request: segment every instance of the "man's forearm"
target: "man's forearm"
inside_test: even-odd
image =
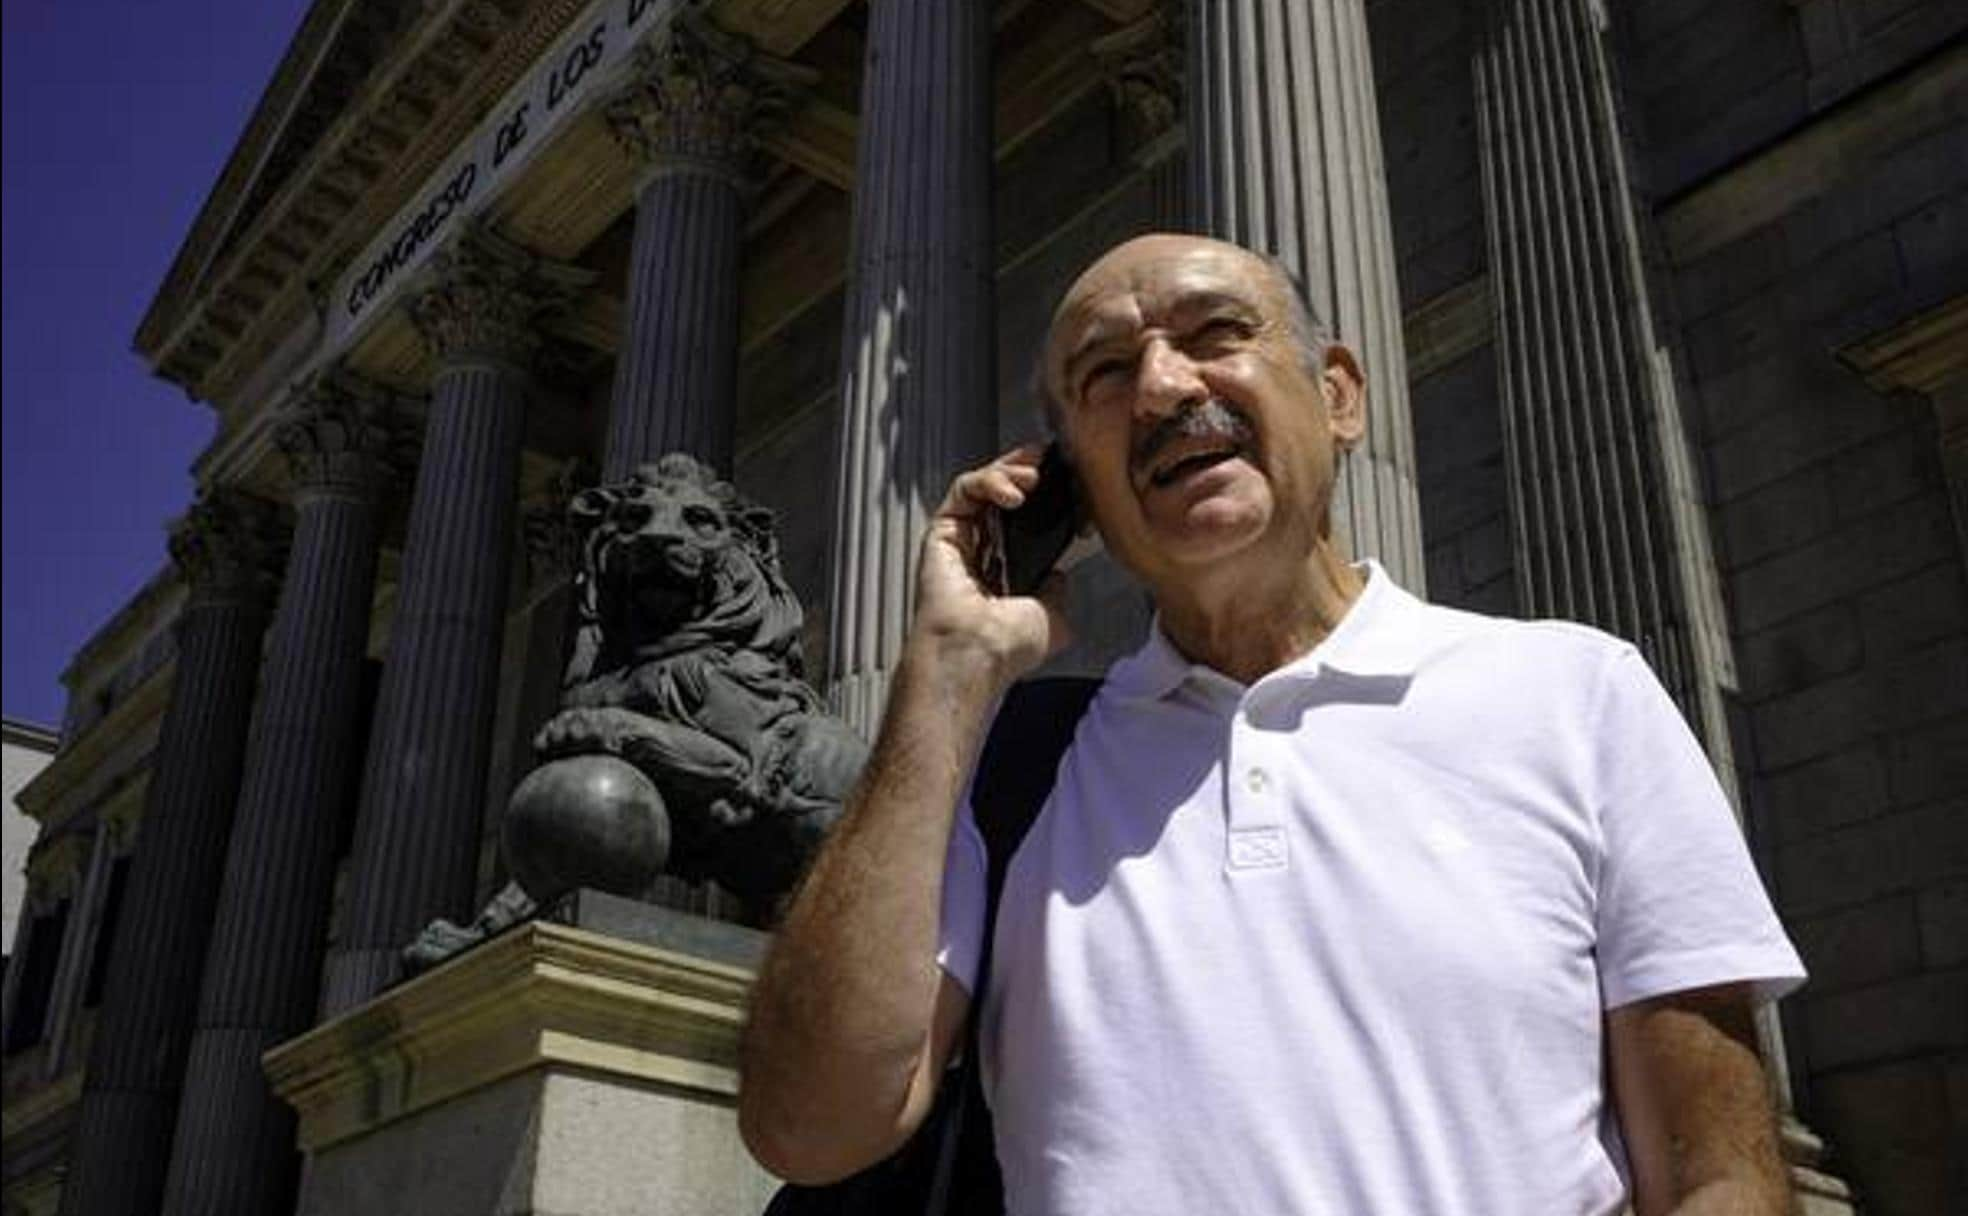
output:
[[[941,977],[935,962],[945,856],[956,807],[1000,686],[990,663],[982,657],[915,638],[895,673],[883,726],[857,790],[794,900],[761,971],[742,1050],[741,1123],[756,1154],[782,1173],[827,1172],[825,1162],[877,1155],[911,1125]]]
[[[1768,1088],[1757,1053],[1752,1006],[1745,989],[1733,986],[1678,994],[1613,1011],[1608,1019],[1609,1051],[1614,1094],[1634,1176],[1635,1210],[1642,1216],[1784,1216],[1794,1211]]]

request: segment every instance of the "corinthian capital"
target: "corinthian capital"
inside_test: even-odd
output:
[[[172,558],[189,582],[193,604],[237,602],[270,603],[278,586],[280,566],[285,556],[286,535],[276,508],[267,501],[229,486],[208,488],[170,528],[168,546]]]
[[[758,51],[747,39],[722,30],[695,11],[681,14],[653,43],[637,47],[631,81],[603,110],[611,130],[622,148],[657,171],[690,171],[714,174],[743,183],[759,130],[789,113],[803,88],[817,79],[817,72]]]
[[[472,224],[433,256],[425,287],[411,301],[412,318],[433,355],[444,361],[483,359],[527,367],[541,346],[543,324],[555,313],[565,310],[594,277],[588,272],[546,260],[504,240],[481,225]]]
[[[1184,52],[1182,41],[1183,12],[1180,4],[1162,4],[1129,25],[1094,41],[1090,47],[1101,67],[1114,102],[1126,147],[1138,160],[1152,161],[1180,120],[1183,106]]]
[[[387,392],[340,367],[321,370],[295,386],[294,393],[277,426],[274,439],[284,456],[301,500],[318,496],[343,497],[374,501],[405,444],[406,428]]]

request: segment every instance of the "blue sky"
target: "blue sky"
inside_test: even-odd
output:
[[[7,0],[4,6],[4,130],[0,137],[4,274],[0,457],[4,457],[0,626],[4,626],[0,705],[7,715],[56,725],[64,704],[58,676],[77,647],[165,562],[164,523],[188,503],[193,486],[188,466],[214,433],[212,412],[151,375],[130,345],[136,326],[307,6],[302,0],[211,0],[200,4]]]

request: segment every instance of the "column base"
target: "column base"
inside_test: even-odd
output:
[[[593,1216],[755,1216],[778,1185],[746,1154],[735,1127],[736,1047],[746,991],[764,938],[750,931],[583,891],[560,915],[576,923],[530,922],[269,1052],[264,1062],[276,1093],[296,1108],[306,1162],[297,1211],[302,1216],[370,1216],[379,1211],[416,1211],[434,1216],[480,1216],[516,1212],[579,1212]]]

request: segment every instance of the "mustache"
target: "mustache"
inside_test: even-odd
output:
[[[1130,459],[1132,470],[1138,473],[1148,467],[1169,444],[1181,439],[1226,439],[1240,446],[1249,445],[1255,438],[1254,426],[1243,412],[1219,397],[1210,397],[1202,400],[1186,402],[1173,413],[1163,418],[1134,444]]]

